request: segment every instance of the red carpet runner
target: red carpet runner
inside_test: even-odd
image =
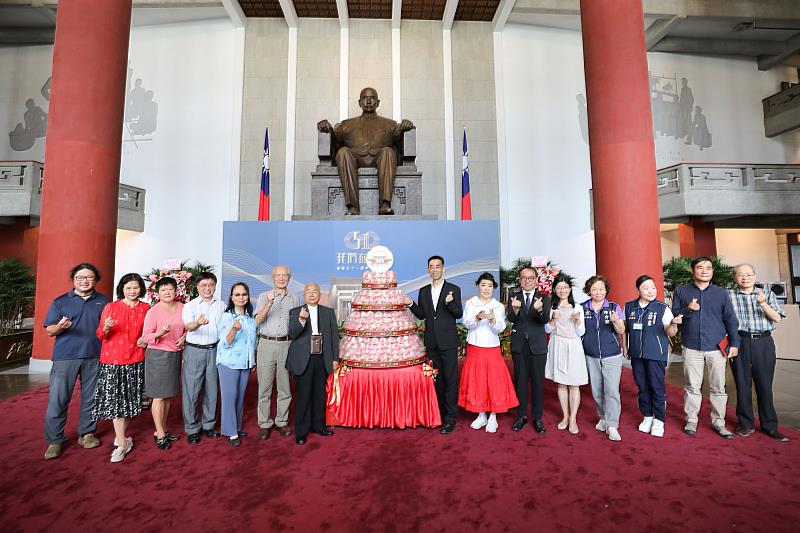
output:
[[[512,415],[500,415],[500,431],[493,435],[469,429],[470,415],[462,412],[455,432],[447,437],[429,429],[385,430],[336,429],[333,438],[311,437],[303,448],[274,432],[268,441],[258,441],[255,411],[256,388],[254,379],[247,393],[245,428],[250,434],[238,449],[228,446],[224,439],[204,440],[197,446],[189,446],[184,438],[168,451],[157,450],[152,441],[152,422],[148,411],[132,422],[134,450],[121,464],[108,463],[114,436],[109,422],[101,423],[98,434],[104,445],[87,451],[76,446],[77,401],[73,401],[67,428],[72,443],[59,460],[43,461],[42,419],[48,391],[43,389],[0,402],[2,477],[0,484],[0,528],[4,531],[190,531],[253,530],[348,531],[366,530],[459,532],[479,529],[489,531],[796,531],[800,513],[800,435],[787,431],[793,441],[780,444],[759,433],[727,442],[711,432],[707,399],[696,439],[682,434],[682,391],[670,386],[666,437],[660,440],[635,431],[640,420],[630,371],[623,371],[622,442],[613,443],[592,428],[596,421],[588,387],[584,387],[577,437],[554,428],[561,415],[553,385],[547,382],[545,415],[548,434],[539,436],[529,427],[519,433],[511,432]],[[169,429],[182,434],[179,401],[173,403]]]

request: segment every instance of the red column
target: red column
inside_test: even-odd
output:
[[[713,223],[699,221],[691,219],[687,224],[679,224],[678,228],[679,234],[680,255],[686,257],[707,256],[711,257],[717,255],[716,246],[715,228]]]
[[[54,50],[50,107],[48,125],[37,265],[36,319],[33,358],[46,359],[51,358],[52,342],[42,327],[43,319],[54,297],[72,288],[68,270],[80,262],[93,262],[99,269],[103,278],[99,286],[99,291],[110,296],[113,285],[122,125],[123,119],[132,0],[97,1],[93,0],[60,0],[58,6]]]
[[[642,0],[580,0],[589,127],[597,272],[608,277],[612,286],[612,297],[619,302],[637,295],[634,280],[643,273],[652,276],[663,298],[663,279],[656,183],[656,168],[642,4]]]

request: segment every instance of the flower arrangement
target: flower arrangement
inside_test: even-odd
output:
[[[171,277],[175,279],[177,284],[177,288],[175,300],[179,302],[186,303],[198,295],[196,284],[197,273],[206,272],[213,272],[213,266],[196,262],[194,266],[189,266],[187,261],[182,262],[175,259],[166,259],[162,267],[153,269],[150,273],[143,276],[148,285],[146,294],[149,301],[152,304],[158,303],[159,299],[154,285],[161,279],[165,277]]]

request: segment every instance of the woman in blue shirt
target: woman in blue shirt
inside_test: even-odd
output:
[[[230,446],[239,446],[241,437],[247,435],[242,430],[243,401],[251,369],[255,366],[256,323],[253,317],[253,308],[250,298],[249,287],[240,281],[232,286],[228,305],[218,325],[220,339],[217,351],[217,361],[221,398],[221,433],[229,437]]]
[[[624,308],[627,338],[627,351],[626,356],[630,358],[635,382],[638,388],[638,404],[644,418],[638,429],[655,437],[663,437],[666,402],[665,373],[670,349],[669,338],[676,334],[682,316],[674,317],[669,307],[656,299],[657,291],[654,279],[647,275],[642,275],[635,281],[640,298],[626,303]]]

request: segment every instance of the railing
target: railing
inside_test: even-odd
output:
[[[657,187],[659,198],[659,212],[661,220],[691,216],[743,216],[766,215],[800,215],[800,165],[773,165],[685,163],[663,168],[657,172]]]
[[[0,161],[0,217],[15,217],[30,216],[32,225],[37,225],[41,207],[41,198],[43,179],[43,164],[36,161]],[[120,182],[119,188],[118,221],[118,228],[140,232],[144,231],[145,200],[146,190]]]

